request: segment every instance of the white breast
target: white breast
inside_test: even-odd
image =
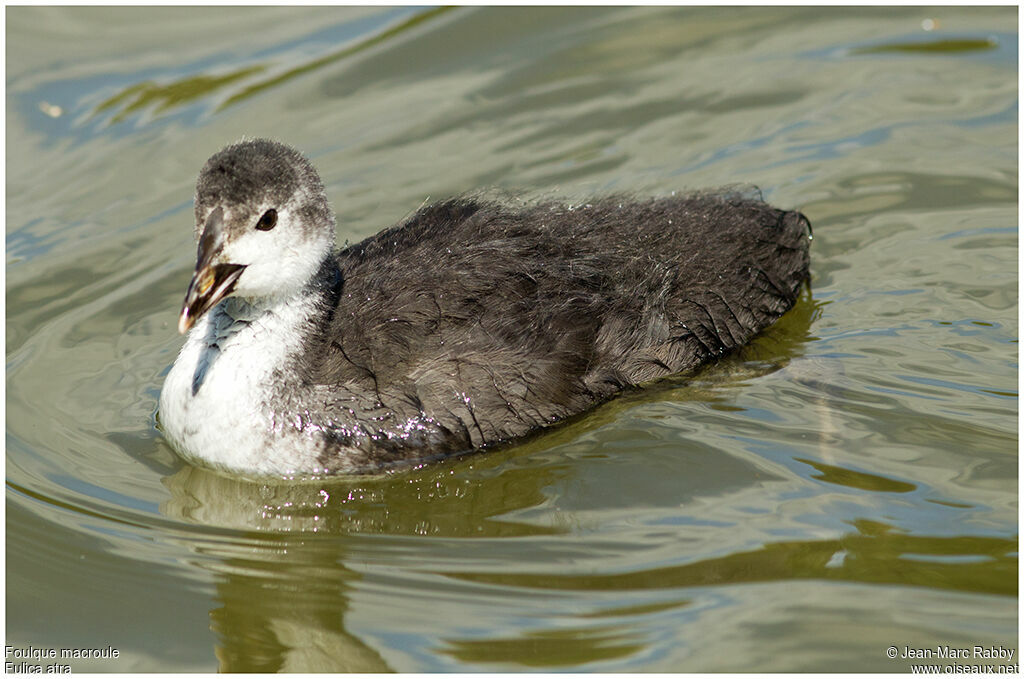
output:
[[[289,417],[273,387],[293,352],[301,350],[301,330],[309,311],[300,304],[282,305],[271,311],[255,312],[238,298],[230,298],[202,318],[191,331],[164,384],[160,400],[160,419],[165,435],[182,455],[209,466],[243,474],[290,476],[297,470],[315,470],[321,449],[317,432],[296,428],[301,423],[287,421]]]

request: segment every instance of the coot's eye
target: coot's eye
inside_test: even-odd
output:
[[[256,229],[263,231],[269,231],[277,224],[277,213],[275,209],[268,209],[259,219],[256,225]]]

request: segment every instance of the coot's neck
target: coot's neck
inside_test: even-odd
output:
[[[216,316],[224,320],[211,319],[214,327],[214,337],[221,339],[247,327],[255,335],[263,337],[273,345],[284,343],[288,345],[287,353],[308,351],[308,345],[330,320],[342,288],[342,276],[333,254],[327,254],[308,283],[293,294],[271,297],[230,297],[225,300]]]
[[[300,303],[304,304],[312,300],[322,300],[329,304],[339,295],[341,284],[341,274],[333,254],[329,253],[324,256],[315,272],[305,284],[290,290],[280,291],[272,296],[247,296],[237,295],[227,298],[232,307],[232,312],[245,314],[251,317]]]

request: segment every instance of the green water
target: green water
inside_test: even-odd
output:
[[[887,648],[1018,647],[1017,8],[136,8],[7,8],[7,363],[6,644],[20,647],[116,649],[119,657],[68,661],[74,671],[356,670],[365,671],[907,671],[911,661],[886,657]],[[402,218],[427,200],[483,187],[572,202],[597,191],[651,194],[726,184],[755,184],[778,206],[803,210],[814,224],[811,289],[790,314],[742,353],[693,375],[614,401],[571,423],[501,450],[382,477],[276,487],[225,478],[182,463],[159,435],[155,410],[162,381],[182,342],[174,326],[196,253],[190,235],[192,183],[206,157],[242,135],[276,137],[305,151],[320,169],[339,220],[339,241],[356,241]]]

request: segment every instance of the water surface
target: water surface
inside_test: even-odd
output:
[[[887,647],[1017,646],[1017,133],[1017,8],[103,8],[17,7],[7,10],[7,645],[118,649],[119,658],[75,662],[78,671],[350,670],[373,671],[906,671],[909,661],[887,659]],[[244,135],[279,138],[306,152],[320,169],[339,220],[339,243],[364,238],[435,198],[480,188],[572,202],[599,191],[655,195],[715,185],[756,184],[775,205],[802,210],[813,221],[812,285],[792,313],[740,354],[692,375],[625,397],[514,447],[391,475],[294,486],[242,482],[179,461],[158,432],[156,406],[161,383],[181,344],[174,325],[192,266],[191,199],[194,177],[209,154]]]

